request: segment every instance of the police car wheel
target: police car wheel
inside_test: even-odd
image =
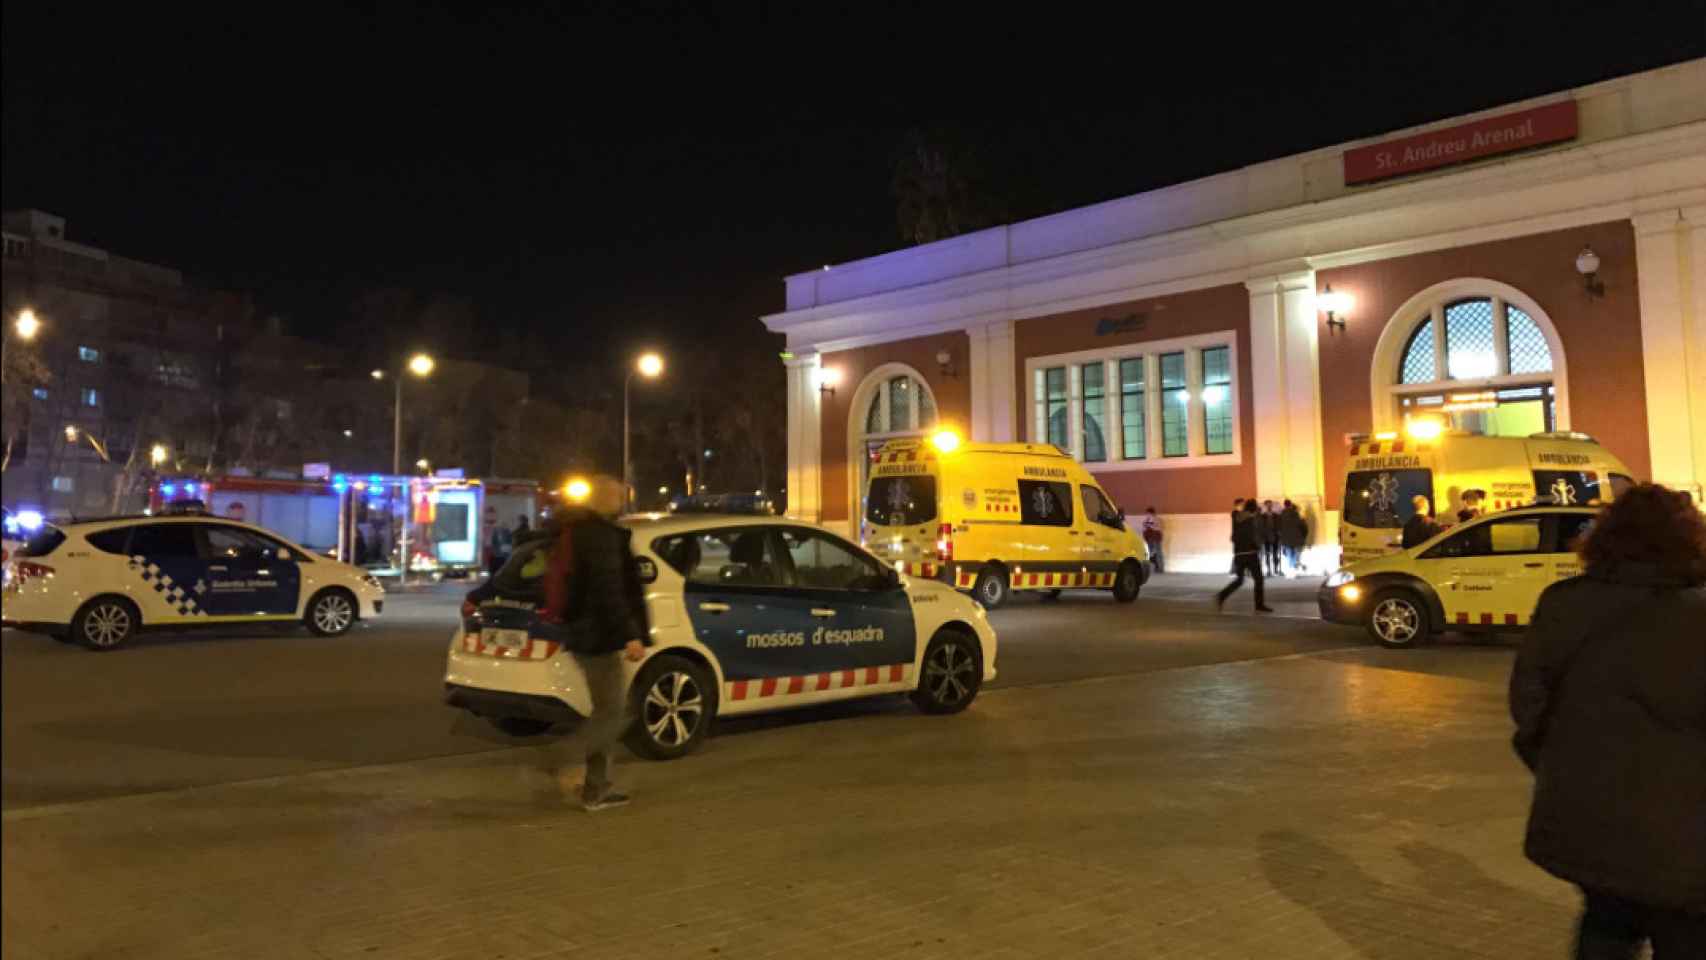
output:
[[[974,700],[980,688],[982,675],[981,650],[976,638],[969,633],[951,628],[943,628],[931,641],[924,654],[919,682],[911,697],[918,709],[927,714],[950,714],[962,711]]]
[[[1396,649],[1409,648],[1420,644],[1427,638],[1429,630],[1428,614],[1420,599],[1412,592],[1400,589],[1386,591],[1376,595],[1369,608],[1367,627],[1372,637],[1383,646]]]
[[[133,638],[140,623],[140,615],[133,603],[118,597],[98,597],[85,604],[74,617],[71,624],[71,637],[77,642],[94,651],[108,651],[123,645]]]
[[[1138,598],[1143,580],[1142,570],[1136,562],[1128,560],[1121,565],[1116,576],[1113,592],[1116,601],[1122,603],[1131,603]]]
[[[981,572],[974,583],[973,590],[974,598],[986,608],[992,610],[1001,606],[1009,597],[1009,585],[1006,571],[998,565],[991,565]]]
[[[309,604],[305,620],[310,631],[319,636],[339,636],[347,633],[354,623],[356,606],[353,595],[343,589],[329,588],[315,595]]]
[[[636,754],[655,760],[674,760],[697,749],[706,738],[717,707],[717,692],[714,677],[706,667],[684,657],[665,654],[653,658],[639,673],[633,688],[635,723],[624,739]]]

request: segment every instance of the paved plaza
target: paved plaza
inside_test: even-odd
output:
[[[7,958],[576,958],[688,957],[1031,958],[1041,957],[1510,958],[1567,956],[1574,891],[1528,865],[1519,852],[1529,779],[1509,750],[1504,698],[1510,647],[1448,643],[1405,654],[1364,647],[1359,633],[1301,619],[1219,616],[1159,598],[1128,609],[1070,599],[1000,611],[1003,680],[960,717],[923,717],[898,698],[727,723],[702,752],[673,764],[621,763],[618,776],[636,795],[632,807],[589,815],[567,806],[534,747],[500,741],[447,711],[427,712],[431,692],[396,710],[432,731],[410,740],[385,706],[403,695],[382,680],[340,679],[352,691],[372,682],[378,705],[364,715],[317,687],[312,696],[338,719],[311,735],[341,738],[303,762],[284,746],[269,761],[257,734],[234,735],[220,704],[243,699],[240,689],[174,695],[208,726],[201,763],[220,772],[180,786],[124,786],[89,752],[85,780],[98,786],[57,799],[39,784],[10,796],[4,816],[4,945]],[[55,738],[84,751],[63,727],[33,730],[19,671],[63,675],[90,660],[166,680],[144,657],[259,658],[269,645],[317,643],[297,636],[172,643],[99,657],[6,633],[7,781],[30,776],[11,749],[46,764]],[[177,725],[170,734],[112,731],[111,759],[143,749],[172,769],[191,770],[193,730]],[[1092,628],[1114,668],[1094,676],[1073,662],[1074,624],[1125,616],[1132,630]],[[442,630],[412,625],[402,602],[399,619],[364,642],[402,649],[442,647]],[[92,686],[86,715],[148,721],[136,689],[109,691],[124,710],[109,714]],[[266,655],[286,677],[304,670],[278,646]],[[1175,649],[1194,634],[1206,653],[1192,663]],[[378,670],[387,658],[352,656],[352,672]],[[283,694],[265,690],[260,729]]]

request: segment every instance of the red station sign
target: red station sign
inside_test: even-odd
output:
[[[1577,104],[1573,99],[1353,149],[1343,153],[1344,181],[1348,185],[1380,180],[1575,138],[1578,132]]]

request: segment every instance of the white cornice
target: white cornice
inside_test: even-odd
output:
[[[1705,121],[1547,154],[1524,157],[1417,182],[1228,220],[1086,251],[992,269],[834,303],[763,317],[770,329],[787,334],[790,345],[840,348],[912,337],[995,320],[1025,318],[1273,276],[1630,217],[1644,211],[1699,205],[1706,200],[1706,129]]]

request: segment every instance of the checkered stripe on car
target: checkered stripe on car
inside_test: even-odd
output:
[[[205,581],[198,581],[193,587],[187,588],[177,583],[157,565],[141,555],[130,557],[129,565],[182,617],[206,616],[206,611],[199,607],[198,596],[208,590]]]

